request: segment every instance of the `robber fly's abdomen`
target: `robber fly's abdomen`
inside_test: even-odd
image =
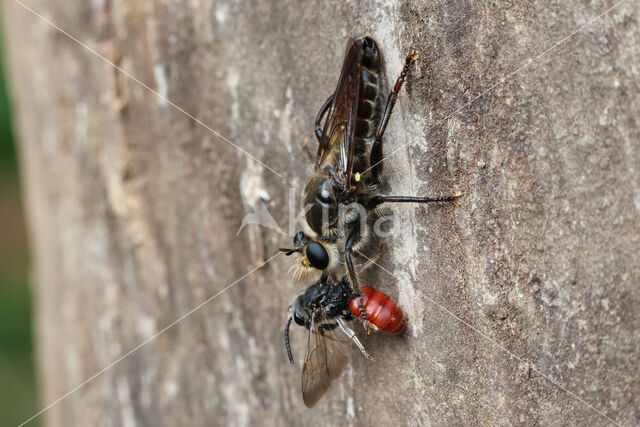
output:
[[[378,106],[380,89],[379,84],[379,77],[381,66],[381,58],[376,44],[371,38],[363,38],[363,56],[361,66],[360,91],[359,102],[355,134],[356,138],[370,138],[374,136],[377,119],[380,114]]]
[[[368,159],[360,158],[368,153],[367,145],[367,141],[374,137],[381,112],[380,98],[381,86],[380,74],[381,68],[381,58],[376,42],[367,37],[362,40],[363,55],[360,70],[360,76],[359,101],[355,132],[354,151],[354,172],[361,172],[369,168]]]

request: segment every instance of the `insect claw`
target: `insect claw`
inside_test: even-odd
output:
[[[370,333],[375,332],[379,331],[379,328],[375,325],[366,320],[364,321],[363,322],[363,326],[367,335],[372,334]]]
[[[461,206],[460,202],[457,199],[461,197],[462,195],[463,194],[459,191],[452,196],[455,198],[451,203],[455,206],[457,207]]]
[[[373,362],[374,360],[375,362],[375,358],[372,356],[362,347],[360,350],[364,357],[368,360]]]

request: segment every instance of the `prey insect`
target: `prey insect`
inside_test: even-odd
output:
[[[307,347],[302,374],[302,389],[303,401],[307,407],[313,407],[329,388],[331,381],[339,377],[347,366],[349,351],[348,343],[350,339],[368,360],[373,360],[348,324],[354,318],[349,308],[349,303],[354,297],[350,285],[345,279],[334,284],[328,281],[328,275],[323,275],[320,279],[297,297],[289,309],[289,316],[286,324],[284,337],[287,353],[290,363],[294,363],[289,338],[289,331],[292,320],[308,329]]]
[[[308,330],[307,346],[302,375],[302,393],[305,406],[313,407],[330,386],[331,381],[339,377],[347,365],[349,350],[348,344],[350,339],[367,359],[373,360],[347,322],[360,316],[358,305],[363,305],[374,328],[390,334],[398,334],[404,331],[406,322],[403,312],[387,294],[367,286],[363,287],[363,297],[354,294],[346,277],[335,283],[331,283],[328,275],[324,274],[320,279],[297,297],[289,308],[289,314],[285,329],[284,341],[290,363],[294,363],[289,337],[290,325],[292,321]]]
[[[383,138],[393,109],[411,66],[419,57],[414,52],[407,56],[402,70],[385,102],[382,95],[382,59],[376,42],[368,36],[357,40],[349,39],[341,72],[335,92],[325,101],[315,120],[315,133],[319,144],[315,159],[313,174],[308,179],[303,195],[302,206],[305,213],[302,230],[295,235],[292,248],[280,248],[287,255],[294,255],[296,262],[296,276],[302,278],[317,272],[328,273],[337,278],[346,273],[352,290],[355,294],[360,294],[356,253],[376,247],[374,224],[383,214],[380,206],[386,203],[423,203],[446,202],[455,203],[460,193],[443,197],[424,197],[388,196],[380,194],[383,153]],[[367,315],[364,307],[360,305],[360,315],[368,331]]]

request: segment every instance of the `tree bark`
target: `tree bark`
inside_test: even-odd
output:
[[[615,2],[434,1],[272,2],[22,0],[5,2],[5,18],[35,267],[37,338],[43,408],[106,367],[110,367],[42,413],[48,425],[233,425],[574,424],[640,424],[640,314],[640,130],[640,37],[638,8],[629,0],[591,22]],[[403,337],[360,336],[377,361],[370,363],[353,350],[350,367],[314,410],[303,407],[300,394],[300,377],[306,334],[300,327],[292,330],[296,367],[287,362],[282,339],[287,306],[305,288],[288,274],[290,260],[281,255],[244,277],[290,242],[289,189],[299,198],[311,166],[300,144],[304,136],[313,139],[313,118],[337,82],[346,38],[367,34],[378,40],[385,62],[387,86],[397,77],[406,52],[415,48],[421,56],[401,93],[385,139],[385,173],[389,193],[401,195],[445,195],[461,190],[461,207],[400,205],[380,265],[368,274],[366,281],[394,296],[409,317],[409,329]],[[262,201],[283,232],[250,224],[235,236],[246,214],[260,211]],[[224,141],[216,131],[255,158]],[[238,280],[229,290],[198,306]]]

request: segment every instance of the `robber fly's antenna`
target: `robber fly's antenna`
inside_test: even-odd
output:
[[[289,331],[291,322],[293,318],[293,314],[289,314],[285,329],[284,337],[286,350],[287,350],[287,355],[290,363],[294,365],[294,360],[292,354],[289,338]]]
[[[289,256],[297,252],[301,253],[302,251],[302,249],[300,248],[296,249],[286,248],[279,248],[279,251],[284,252],[286,256]]]

